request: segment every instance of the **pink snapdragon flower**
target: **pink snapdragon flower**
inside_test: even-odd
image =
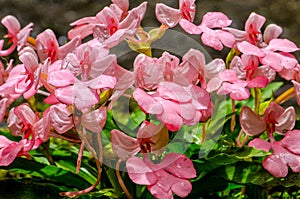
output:
[[[126,160],[141,151],[143,153],[155,153],[160,154],[168,143],[168,131],[163,124],[158,125],[151,123],[148,121],[144,121],[141,125],[137,133],[137,138],[133,138],[122,132],[116,129],[112,130],[110,136],[112,144],[112,148],[117,157],[122,160]]]
[[[31,23],[26,26],[22,29],[21,30],[21,26],[19,22],[14,16],[8,15],[1,20],[1,22],[6,28],[8,32],[8,34],[4,37],[9,38],[9,43],[13,43],[12,44],[8,49],[4,50],[3,49],[4,41],[2,40],[0,40],[0,56],[7,56],[12,53],[15,50],[16,46],[18,51],[22,50],[25,46],[27,42],[27,40],[32,30],[33,23]]]
[[[54,71],[48,75],[48,83],[56,87],[54,93],[56,98],[61,102],[67,105],[75,104],[77,108],[81,109],[88,108],[98,103],[100,99],[99,95],[100,93],[100,89],[107,88],[114,88],[116,81],[115,77],[105,75],[101,75],[95,78],[88,81],[82,81],[78,79],[74,76],[72,72],[66,69],[62,69],[60,70]]]
[[[182,58],[182,62],[175,56],[172,55],[165,51],[160,58],[152,58],[147,56],[143,54],[139,54],[136,58],[134,62],[135,84],[138,87],[143,88],[150,91],[156,89],[160,82],[165,81],[174,82],[182,86],[195,85],[199,82],[201,69],[205,67],[205,59],[203,54],[199,50],[190,49]]]
[[[27,104],[23,104],[11,109],[8,117],[7,124],[10,131],[13,136],[20,136],[23,138],[19,142],[15,142],[10,140],[3,136],[0,136],[0,166],[6,166],[12,163],[16,157],[23,156],[29,157],[29,151],[35,149],[43,142],[43,138],[48,136],[50,129],[50,125],[47,124],[50,123],[46,120],[49,118],[43,118],[39,119],[37,115],[33,112]]]
[[[245,23],[244,30],[244,31],[239,30],[232,28],[226,28],[224,29],[232,33],[235,37],[237,42],[247,41],[248,42],[252,44],[257,46],[261,46],[262,40],[263,39],[261,29],[266,20],[265,17],[264,17],[253,12],[249,15],[249,16]]]
[[[272,102],[269,106],[264,112],[264,114],[262,117],[253,112],[250,108],[246,106],[242,107],[240,115],[240,123],[243,130],[247,135],[253,136],[258,135],[266,130],[270,135],[274,132],[284,135],[286,131],[294,129],[296,116],[294,108],[292,106],[285,109],[277,104]]]
[[[269,43],[269,44],[262,48],[256,46],[249,43],[245,41],[242,42],[237,44],[237,47],[239,51],[246,55],[253,55],[259,57],[260,62],[264,65],[266,65],[270,67],[274,70],[278,72],[283,71],[281,70],[286,69],[290,70],[295,68],[298,63],[298,62],[295,57],[291,53],[299,50],[299,48],[292,42],[286,39],[272,39]]]
[[[33,49],[29,47],[25,47],[20,53],[22,54],[19,57],[20,61],[24,64],[20,64],[14,67],[13,68],[10,72],[8,77],[5,83],[0,86],[0,95],[10,97],[14,99],[15,99],[22,95],[22,93],[25,98],[28,98],[35,94],[37,90],[39,85],[40,71],[40,66],[37,59],[37,56]]]
[[[67,54],[72,52],[80,43],[80,41],[79,37],[75,37],[70,41],[64,45],[60,47],[59,46],[58,42],[54,33],[51,29],[46,29],[46,30],[38,35],[37,34],[36,41],[36,50],[41,62],[43,62],[48,58],[50,58],[51,63],[52,63],[58,59],[64,59]]]
[[[152,163],[150,159],[145,155],[143,160],[135,156],[128,159],[126,163],[126,167],[130,178],[134,183],[142,185],[147,185],[148,189],[153,196],[158,199],[173,199],[173,193],[181,197],[186,197],[190,193],[192,189],[192,185],[188,179],[196,177],[196,172],[193,165],[192,161],[182,154],[171,153],[167,154],[161,162],[157,164]]]
[[[195,15],[196,11],[196,7],[195,0],[179,0],[179,9],[175,9],[168,6],[162,3],[157,3],[156,6],[155,12],[157,20],[170,28],[172,28],[178,24],[181,19],[185,19],[191,22],[193,22]]]
[[[201,24],[197,26],[189,21],[184,19],[180,20],[179,24],[186,32],[190,34],[194,34],[198,35],[202,34],[201,39],[204,45],[212,47],[217,50],[221,50],[223,49],[223,45],[227,47],[232,48],[235,42],[235,37],[230,33],[222,29],[226,27],[227,27],[231,24],[232,20],[229,20],[227,16],[220,12],[208,12],[203,16]]]
[[[251,79],[247,81],[239,79],[235,71],[231,69],[228,69],[221,72],[221,73],[210,80],[207,85],[207,91],[210,92],[217,91],[218,94],[223,95],[230,94],[230,98],[234,99],[235,100],[243,100],[248,99],[250,95],[248,88],[258,87],[263,88],[268,84],[268,79],[264,77],[257,77],[253,79]]]
[[[148,93],[138,87],[133,94],[134,99],[136,100],[142,110],[146,113],[155,114],[160,121],[163,122],[170,131],[176,131],[180,129],[183,124],[185,124],[189,126],[197,124],[200,121],[204,121],[208,119],[207,115],[210,115],[212,112],[210,104],[210,97],[208,93],[203,89],[197,86],[193,85],[189,85],[188,87],[184,87],[175,83],[171,82],[161,82],[158,86],[156,91]]]
[[[83,18],[71,23],[71,26],[75,26],[68,34],[69,39],[71,39],[78,36],[82,39],[92,34],[98,39],[103,42],[112,36],[114,37],[107,43],[117,43],[122,40],[126,36],[135,34],[140,25],[140,23],[145,14],[147,2],[144,2],[139,6],[129,11],[127,15],[123,20],[121,13],[121,9],[116,12],[116,6],[111,7],[113,8],[106,7],[102,10],[94,17],[87,17]]]
[[[264,65],[260,66],[259,65],[259,60],[256,56],[246,55],[242,54],[241,57],[237,56],[235,56],[232,60],[230,65],[230,69],[234,70],[237,74],[238,78],[247,81],[250,85],[252,84],[254,88],[255,87],[259,87],[263,86],[263,87],[270,82],[271,82],[275,79],[276,73],[274,70],[269,67]],[[258,84],[257,85],[253,85],[254,84]]]
[[[272,154],[267,156],[263,161],[263,167],[268,171],[275,177],[286,177],[288,173],[288,167],[290,167],[292,171],[297,173],[300,172],[300,142],[299,144],[300,136],[300,130],[291,130],[287,131],[283,139],[279,141],[268,142],[259,138],[255,138],[255,139],[249,142],[248,146],[249,146],[268,152],[272,149]]]

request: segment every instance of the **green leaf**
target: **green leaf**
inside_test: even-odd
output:
[[[272,82],[268,84],[266,88],[262,89],[262,101],[266,101],[265,100],[270,98],[273,97],[274,92],[280,88],[283,84],[283,82]]]
[[[0,169],[3,169],[8,170],[12,172],[15,172],[24,174],[28,174],[32,176],[41,178],[42,179],[48,179],[52,181],[58,182],[65,186],[74,187],[81,189],[88,187],[90,184],[86,179],[79,176],[67,170],[51,165],[47,165],[30,160],[29,160],[22,158],[17,158],[13,163],[6,167],[0,167]]]

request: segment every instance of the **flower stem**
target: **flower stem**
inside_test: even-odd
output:
[[[122,160],[119,159],[116,164],[116,174],[120,185],[122,189],[126,195],[128,199],[133,199],[133,198],[129,192],[125,184],[124,183],[124,182],[120,174],[120,165],[122,161]]]
[[[230,129],[233,133],[235,127],[236,121],[236,117],[235,110],[236,112],[235,107],[235,100],[233,99],[231,99],[232,103],[232,110],[233,114],[231,118],[231,124]]]
[[[206,124],[204,121],[202,124],[202,137],[201,144],[203,144],[205,140],[206,136]]]
[[[33,46],[36,46],[36,42],[35,38],[34,38],[30,36],[27,38],[27,42]]]
[[[66,196],[70,198],[74,198],[80,195],[88,193],[94,189],[95,188],[96,188],[99,183],[100,183],[102,170],[102,164],[96,157],[95,160],[97,167],[98,174],[96,182],[91,186],[83,190],[78,191],[62,192],[59,194],[62,196]]]
[[[281,104],[290,99],[294,97],[295,93],[295,89],[296,88],[292,87],[290,88],[283,93],[275,99],[275,103],[280,104]]]
[[[254,96],[255,94],[254,99],[255,97],[255,103],[254,112],[258,114],[259,112],[260,100],[261,102],[260,92],[259,88],[254,88],[254,94],[255,92]]]

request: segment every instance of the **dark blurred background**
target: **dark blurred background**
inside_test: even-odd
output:
[[[58,37],[65,36],[70,28],[69,23],[84,16],[93,16],[105,6],[110,4],[110,0],[26,0],[0,0],[0,18],[1,18],[9,14],[16,16],[20,21],[22,26],[26,25],[30,22],[34,22],[35,26],[32,35],[34,36],[47,28],[50,28],[54,30]],[[283,27],[284,31],[282,37],[287,37],[296,43],[300,46],[300,14],[300,0],[289,0],[287,1],[279,0],[211,0],[197,0],[197,14],[195,22],[196,24],[200,23],[202,15],[208,11],[223,11],[228,17],[234,21],[232,26],[243,30],[244,23],[251,12],[255,12],[265,16],[267,20],[266,24],[275,23]],[[178,8],[178,0],[153,0],[148,2],[149,3],[146,16],[143,22],[143,26],[159,26],[154,15],[155,3],[160,2],[164,3],[175,8]],[[130,6],[134,7],[144,1],[141,0],[130,0]],[[3,27],[1,27],[0,37],[5,33]]]

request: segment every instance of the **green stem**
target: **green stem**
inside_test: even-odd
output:
[[[254,95],[255,99],[255,103],[254,112],[258,114],[259,113],[260,101],[261,100],[260,97],[260,89],[258,88],[254,88],[255,97]]]
[[[235,100],[233,99],[231,99],[232,103],[232,112],[233,114],[231,118],[231,124],[230,128],[231,132],[233,132],[235,127],[236,121],[236,117],[235,110],[236,112],[235,107]]]
[[[202,124],[202,137],[201,144],[203,144],[205,140],[206,136],[206,124],[204,121]]]

